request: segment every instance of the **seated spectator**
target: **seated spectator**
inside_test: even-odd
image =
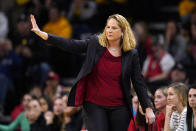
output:
[[[147,55],[151,55],[152,53],[152,44],[151,44],[153,36],[149,34],[149,33],[146,23],[142,22],[136,22],[134,25],[133,29],[134,31],[137,42],[137,45],[138,53],[140,57],[140,65],[144,66],[143,65],[143,63],[146,58]]]
[[[30,127],[31,131],[49,131],[51,130],[50,123],[46,123],[46,121],[44,117],[44,114],[42,113],[42,109],[40,104],[38,100],[34,99],[33,100],[32,99],[28,105],[29,107],[29,112],[27,117],[29,121],[30,125]]]
[[[44,44],[40,44],[41,42],[41,40],[36,37],[32,33],[30,29],[31,27],[31,25],[28,18],[29,17],[24,14],[20,14],[20,15],[17,22],[17,27],[16,31],[12,36],[12,41],[13,41],[16,53],[21,56],[24,62],[23,69],[24,70],[22,70],[25,75],[23,79],[24,80],[23,82],[25,86],[34,85],[38,85],[42,87],[44,86],[45,81],[47,77],[47,75],[50,70],[50,65],[47,64],[48,58],[48,48],[45,47]]]
[[[153,54],[146,57],[148,58],[145,61],[143,69],[143,74],[146,79],[151,82],[158,80],[163,80],[167,78],[168,76],[169,71],[171,70],[175,63],[171,55],[166,52],[163,48],[163,43],[160,43],[162,42],[157,39],[159,39],[158,37],[154,37],[155,40],[154,41],[152,46]]]
[[[8,31],[8,20],[6,16],[3,12],[0,11],[0,39],[5,39],[7,37]]]
[[[0,88],[0,105],[4,105],[5,101],[5,100],[7,96],[8,91],[12,90],[13,92],[14,88],[14,85],[17,86],[18,81],[20,81],[22,74],[21,69],[22,71],[22,61],[21,57],[18,56],[12,49],[12,44],[10,40],[6,39],[1,39],[0,42]]]
[[[180,82],[188,84],[188,81],[185,68],[183,64],[179,63],[177,63],[173,68],[171,71],[170,75],[171,83],[178,82]]]
[[[86,126],[84,122],[85,120],[85,116],[82,111],[82,108],[80,107],[74,107],[66,106],[66,108],[64,110],[65,117],[66,127],[66,131],[78,131],[82,129],[82,125]],[[68,100],[68,96],[66,95],[65,95],[61,98],[63,99],[66,104]]]
[[[40,86],[35,86],[37,85],[33,86],[32,87],[30,91],[30,94],[37,99],[40,99],[42,96],[42,90]]]
[[[134,120],[131,120],[129,126],[128,131],[139,131],[137,130],[142,131],[156,131],[156,127],[155,123],[154,123],[150,125],[149,125],[146,123],[145,114],[142,109],[141,104],[139,104],[136,116],[134,116]],[[153,97],[149,92],[148,94],[152,103],[152,105],[154,105],[153,103],[154,99],[153,101]],[[135,124],[134,122],[135,120]]]
[[[132,101],[133,109],[133,114],[135,117],[138,110],[139,102],[137,95],[136,94],[136,93],[133,95]]]
[[[57,7],[53,6],[49,9],[49,22],[44,25],[43,27],[43,31],[53,34],[67,38],[71,38],[72,34],[72,28],[68,20],[63,16],[61,16],[59,11]]]
[[[46,81],[46,86],[44,92],[44,96],[51,102],[49,103],[53,103],[54,99],[60,97],[63,93],[67,93],[65,91],[65,87],[61,85],[60,84],[60,79],[59,75],[55,72],[54,71],[50,71],[48,74],[48,77]]]
[[[45,97],[40,97],[39,100],[40,106],[41,104],[42,112],[46,113],[49,109],[49,105]]]
[[[170,85],[169,85],[167,93],[168,94],[167,99],[167,104],[166,109],[165,120],[164,131],[186,131],[186,123],[187,103],[187,86],[182,83],[174,83]]]
[[[183,36],[179,34],[177,24],[173,21],[169,21],[166,26],[165,33],[165,42],[164,46],[166,50],[167,51],[172,55],[176,63],[177,62],[183,62],[184,58],[185,60],[187,56],[186,53],[186,48],[187,44],[184,37]]]
[[[19,126],[21,130],[22,131],[30,131],[30,126],[28,118],[29,109],[28,107],[23,111],[25,112],[21,112],[18,116],[13,122],[8,125],[0,125],[0,130],[3,131],[15,131]]]
[[[11,121],[13,121],[17,118],[19,114],[25,110],[26,110],[27,106],[28,108],[28,103],[32,100],[32,96],[29,94],[24,94],[21,104],[15,107],[13,111],[11,113]]]
[[[158,88],[155,92],[155,96],[154,94],[155,100],[154,98],[155,109],[158,110],[158,114],[156,114],[156,123],[157,131],[163,131],[164,127],[165,119],[166,110],[167,98],[167,88],[165,87],[161,87],[163,88]]]
[[[143,74],[146,80],[149,84],[149,88],[153,95],[157,87],[159,87],[160,85],[164,85],[162,83],[166,83],[167,78],[168,80],[168,76],[170,72],[170,71],[175,64],[175,62],[172,56],[164,50],[163,45],[163,41],[162,41],[160,36],[155,36],[154,38],[153,36],[152,49],[153,53],[150,55],[148,55],[144,63],[143,70]],[[158,86],[152,86],[153,82],[154,83],[158,82],[156,83],[160,82],[161,84]]]
[[[179,13],[183,24],[185,24],[189,22],[191,12],[195,9],[196,5],[196,3],[194,1],[188,0],[182,0],[179,4]]]
[[[64,111],[66,107],[66,105],[62,98],[56,98],[54,102],[53,109],[54,116],[52,124],[52,129],[55,131],[60,131],[65,130],[66,126]]]
[[[196,125],[194,124],[196,119],[196,114],[195,116],[196,108],[196,86],[195,84],[191,86],[190,87],[188,93],[188,99],[187,110],[186,119],[186,123],[185,123],[187,126],[187,131],[195,131],[196,129]]]

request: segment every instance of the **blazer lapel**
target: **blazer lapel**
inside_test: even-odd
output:
[[[94,65],[96,64],[103,54],[106,48],[101,46],[98,42],[98,46],[97,46],[95,58]]]
[[[126,64],[127,60],[126,61],[127,57],[127,53],[126,53],[122,51],[122,63],[121,67],[122,79],[125,77],[126,67],[127,69],[126,65],[127,67],[127,62]]]

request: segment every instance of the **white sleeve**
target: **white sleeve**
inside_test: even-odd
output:
[[[161,68],[163,72],[169,73],[171,69],[172,69],[175,64],[175,62],[172,56],[168,54],[166,54],[163,58],[160,63],[161,64]]]
[[[148,55],[144,62],[144,64],[142,70],[143,74],[145,72],[147,72],[150,60],[150,57]]]

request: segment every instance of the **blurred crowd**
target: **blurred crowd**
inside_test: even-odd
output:
[[[185,85],[179,85],[187,88],[196,82],[196,0],[182,0],[176,5],[178,8],[178,14],[164,22],[160,21],[164,25],[162,30],[151,29],[147,21],[140,19],[136,19],[131,13],[133,10],[133,3],[127,0],[30,0],[0,0],[0,123],[5,125],[0,125],[0,130],[24,130],[22,131],[35,130],[56,130],[79,131],[85,128],[85,118],[81,107],[67,107],[66,104],[71,85],[67,85],[63,82],[63,78],[76,77],[86,54],[74,55],[50,46],[31,32],[31,25],[29,17],[30,13],[34,15],[41,30],[53,34],[67,38],[82,39],[87,39],[93,34],[101,33],[105,25],[105,21],[109,15],[116,13],[123,15],[129,20],[137,41],[137,47],[139,54],[142,73],[146,81],[150,96],[155,109],[163,113],[156,116],[162,121],[165,120],[168,93],[172,83],[180,83]],[[153,130],[153,127],[146,127],[143,121],[144,114],[140,108],[137,96],[133,90],[133,109],[135,116],[136,126],[131,126],[132,122],[130,123],[130,127],[138,128],[148,128]],[[157,105],[157,100],[163,97],[164,99]],[[160,122],[160,127],[164,128],[164,122]],[[187,105],[182,103],[183,108]],[[180,19],[171,19],[176,17]]]

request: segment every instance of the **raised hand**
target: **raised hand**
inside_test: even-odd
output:
[[[31,31],[32,31],[43,39],[46,40],[48,39],[48,34],[47,33],[40,30],[38,26],[34,17],[35,16],[31,14],[30,16],[32,27]]]
[[[30,16],[32,27],[31,31],[32,31],[37,34],[41,31],[40,30],[38,26],[37,27],[36,19],[35,21],[34,15],[31,14]]]

